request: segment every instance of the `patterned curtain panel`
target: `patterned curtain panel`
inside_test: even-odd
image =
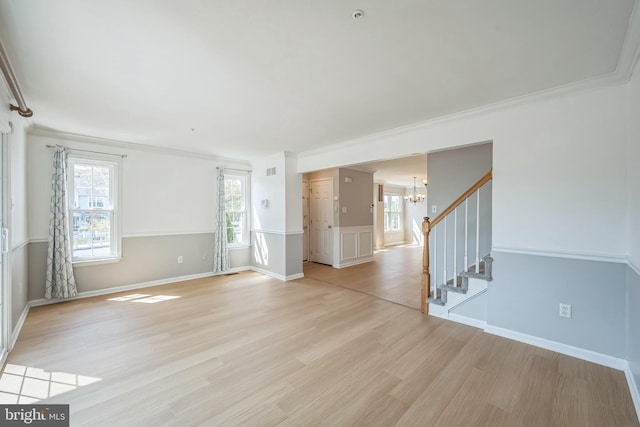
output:
[[[50,205],[50,219],[49,232],[45,298],[69,298],[77,295],[77,289],[73,273],[72,262],[72,256],[69,232],[68,206],[67,193],[68,188],[67,181],[67,173],[68,165],[67,154],[64,147],[57,147],[54,156],[54,172],[52,178],[52,193]]]
[[[224,172],[222,168],[218,168],[217,179],[217,216],[216,231],[214,237],[213,266],[213,272],[221,272],[229,270],[229,258],[227,246],[227,231],[226,216],[225,201],[225,183]]]

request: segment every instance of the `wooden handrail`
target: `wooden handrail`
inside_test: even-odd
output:
[[[449,214],[455,210],[465,200],[490,180],[492,179],[492,168],[489,172],[467,190],[439,215],[431,223],[429,217],[424,217],[422,225],[423,238],[423,268],[421,284],[421,312],[428,315],[428,305],[427,300],[430,295],[430,270],[429,247],[429,235],[432,228]]]
[[[459,197],[430,223],[430,229],[432,228],[442,220],[470,196],[476,191],[490,180],[492,179],[492,169],[481,178]]]

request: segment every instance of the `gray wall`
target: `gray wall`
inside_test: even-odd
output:
[[[463,193],[487,173],[492,167],[492,142],[427,154],[427,163],[428,187],[427,192],[428,216],[433,220]],[[460,272],[475,264],[476,257],[481,258],[490,252],[492,245],[492,181],[480,189],[480,236],[479,253],[476,254],[476,219],[477,200],[475,196],[470,198],[466,207],[469,220],[467,231],[467,247],[468,265],[464,266],[465,248],[465,214],[465,205],[459,206],[457,222],[456,271]],[[439,284],[444,283],[442,247],[444,240],[444,223],[440,225],[430,235],[432,248],[436,238],[438,242],[438,255],[432,249],[431,254],[432,275]],[[453,278],[454,264],[454,248],[453,215],[447,221],[447,279]],[[437,212],[433,213],[431,207],[437,205]]]
[[[628,288],[627,309],[627,323],[628,327],[627,336],[627,359],[634,377],[636,384],[640,386],[640,275],[630,267],[627,267],[627,284]]]
[[[433,218],[453,202],[466,190],[489,171],[492,167],[492,142],[460,148],[427,154],[428,197],[429,215]],[[438,212],[434,214],[430,211],[433,205],[437,206]]]
[[[277,277],[284,279],[290,276],[302,274],[302,246],[303,234],[286,234],[282,232],[252,231],[252,240],[253,244],[251,258],[251,265],[266,272],[271,273]]]
[[[493,280],[490,284],[487,293],[487,324],[621,358],[626,359],[627,325],[626,311],[627,283],[627,266],[620,263],[602,262],[498,252],[494,252]],[[572,304],[572,318],[559,318],[559,303]]]
[[[24,245],[13,250],[11,256],[11,316],[12,320],[11,329],[12,333],[15,332],[15,327],[27,304],[28,286],[28,266],[27,261],[28,245]]]
[[[345,227],[373,225],[373,211],[371,207],[373,201],[370,188],[371,190],[373,183],[373,174],[368,172],[359,171],[351,169],[341,168],[339,171],[339,184],[340,204],[339,227]],[[347,184],[344,179],[348,177],[353,181]],[[347,212],[341,212],[346,207]]]
[[[118,262],[74,267],[74,272],[79,292],[104,290],[110,288],[178,277],[212,272],[213,233],[209,234],[194,234],[170,236],[132,237],[122,239],[123,251],[123,259]],[[28,277],[28,300],[35,300],[43,298],[46,266],[47,242],[35,242],[28,245],[29,268]],[[242,263],[246,257],[247,249],[230,251],[231,268],[248,265]],[[183,257],[183,264],[177,264],[178,255]]]

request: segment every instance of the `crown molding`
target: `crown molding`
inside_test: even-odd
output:
[[[116,148],[150,152],[209,160],[223,164],[229,163],[235,165],[247,167],[252,167],[248,161],[220,156],[199,152],[190,151],[130,142],[116,140],[61,131],[36,125],[27,130],[30,135],[51,137],[80,142],[89,143]]]

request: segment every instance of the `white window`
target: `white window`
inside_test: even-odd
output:
[[[71,217],[71,242],[74,262],[120,258],[120,243],[118,193],[119,170],[120,162],[89,157],[74,156],[69,156],[70,219]]]
[[[248,175],[225,174],[225,205],[227,233],[227,241],[229,245],[249,245],[249,235],[247,210],[248,206]]]
[[[384,197],[384,231],[400,231],[402,228],[402,209],[403,199],[401,195],[385,194]]]

